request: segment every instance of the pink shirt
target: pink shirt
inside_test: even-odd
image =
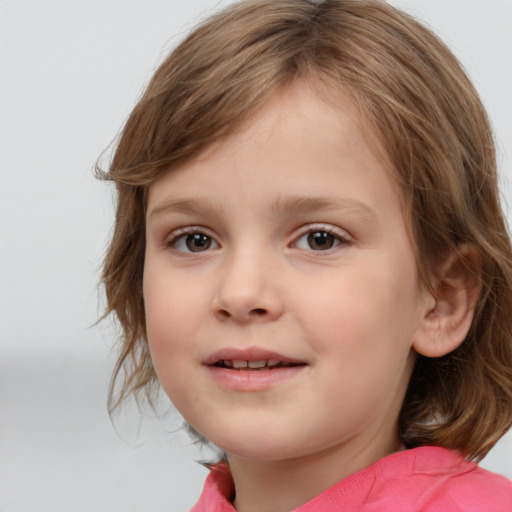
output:
[[[391,455],[341,481],[295,510],[295,512],[497,512],[512,512],[512,482],[503,477],[484,470],[474,463],[466,462],[457,454],[446,449],[437,447],[420,447]],[[207,479],[199,501],[190,512],[236,512],[230,501],[234,491],[234,486],[229,469],[225,464],[214,467]]]

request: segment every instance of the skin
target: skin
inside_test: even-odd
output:
[[[298,83],[284,94],[278,95],[241,131],[155,182],[149,189],[144,280],[143,284],[149,346],[159,381],[177,408],[194,428],[227,453],[236,486],[235,508],[242,512],[283,512],[296,508],[341,479],[402,448],[397,433],[398,416],[414,362],[416,345],[426,344],[426,323],[431,322],[433,299],[420,285],[414,254],[401,207],[397,186],[375,137],[366,132],[351,99],[341,96],[333,108],[306,86]],[[217,351],[227,349],[268,349],[303,363],[287,377],[256,390],[223,386],[205,362]],[[199,251],[190,252],[192,235],[201,235]],[[314,232],[325,242],[323,246],[311,242]]]

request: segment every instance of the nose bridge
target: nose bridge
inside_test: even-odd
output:
[[[251,319],[275,318],[281,314],[282,306],[275,277],[277,264],[276,257],[269,246],[253,240],[246,243],[242,243],[228,250],[219,272],[217,288],[213,306],[214,313],[223,318],[233,318],[239,321],[247,321]]]

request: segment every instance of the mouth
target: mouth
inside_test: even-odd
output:
[[[236,371],[250,371],[254,372],[263,371],[269,371],[284,368],[296,367],[306,365],[303,363],[297,363],[286,361],[282,361],[278,359],[245,360],[239,360],[223,359],[215,362],[212,366]]]
[[[209,369],[209,374],[215,383],[225,390],[240,392],[261,392],[270,390],[277,386],[285,385],[286,382],[303,374],[308,364],[304,361],[258,347],[251,347],[246,349],[230,348],[224,348],[213,353],[202,362]]]
[[[228,348],[217,351],[209,356],[203,363],[212,369],[227,370],[234,372],[275,372],[278,370],[285,370],[307,366],[305,361],[284,355],[279,353],[256,347],[244,349],[240,349]]]

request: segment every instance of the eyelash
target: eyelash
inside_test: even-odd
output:
[[[348,237],[343,235],[336,229],[331,226],[318,224],[320,225],[309,225],[298,238],[296,238],[292,245],[300,249],[316,253],[329,253],[333,250],[342,245],[347,246],[352,244],[352,242]],[[325,249],[314,250],[310,245],[310,239],[305,242],[309,245],[309,249],[298,247],[298,243],[304,238],[316,233],[325,234],[334,238],[334,245]]]
[[[329,253],[333,250],[342,245],[348,246],[353,243],[346,236],[342,236],[337,230],[330,226],[326,225],[310,225],[295,239],[291,246],[306,251],[317,253]],[[211,243],[216,245],[212,248],[217,248],[221,245],[215,239],[203,229],[199,227],[182,228],[174,232],[165,242],[165,246],[173,249],[177,252],[183,254],[192,254],[200,252],[205,252],[211,249]],[[310,248],[299,247],[299,242],[304,238],[315,234],[325,234],[334,239],[334,245],[325,249],[320,249],[316,250],[311,247],[311,240],[306,241]],[[209,243],[205,251],[195,251],[177,247],[178,243],[182,243],[187,244],[187,237],[196,235],[203,238],[204,242]],[[324,242],[326,237],[322,237]],[[189,249],[188,244],[186,247]]]
[[[209,235],[204,229],[197,227],[188,227],[186,228],[182,228],[172,233],[170,237],[165,241],[165,246],[173,249],[177,252],[183,254],[194,254],[197,252],[205,252],[203,251],[189,251],[177,248],[177,244],[182,241],[186,244],[187,242],[187,237],[196,235],[206,237],[208,238],[210,244],[213,242],[218,248],[220,244],[215,240],[213,236]],[[208,245],[207,249],[210,249],[210,245]]]

